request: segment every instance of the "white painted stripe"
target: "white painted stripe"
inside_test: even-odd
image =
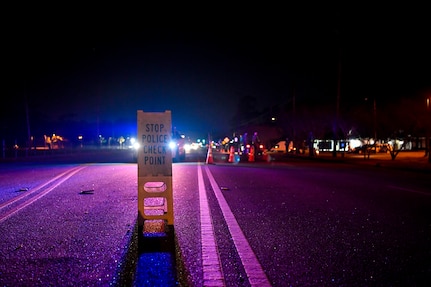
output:
[[[198,164],[198,181],[199,195],[200,211],[201,233],[202,254],[203,274],[203,286],[225,286],[225,282],[221,267],[221,264],[215,240],[214,231],[204,183],[201,166]]]
[[[46,195],[71,177],[76,173],[85,168],[85,166],[81,166],[83,167],[76,168],[71,171],[69,171],[69,174],[65,175],[67,173],[63,173],[62,176],[61,180],[59,181],[54,185],[49,188],[44,190],[37,195],[28,199],[19,205],[0,217],[0,223],[2,222],[17,212],[23,209]],[[58,177],[55,178],[58,179]]]
[[[40,189],[54,181],[58,180],[59,178],[63,177],[68,173],[70,173],[74,171],[75,170],[82,169],[82,168],[78,166],[70,169],[53,178],[46,182],[34,188],[33,188],[27,192],[21,194],[9,200],[4,203],[0,204],[0,210],[14,203],[19,200],[32,194],[40,190]]]
[[[388,188],[390,188],[404,191],[412,193],[415,193],[427,196],[431,196],[431,193],[424,192],[416,190],[401,187],[393,186],[389,185],[391,186],[388,186]]]
[[[257,286],[262,287],[271,285],[258,260],[242,231],[223,195],[208,167],[204,166],[211,185],[223,214],[232,237],[234,243],[243,265],[251,286]]]

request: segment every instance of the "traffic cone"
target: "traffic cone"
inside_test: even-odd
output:
[[[234,148],[232,145],[230,148],[229,158],[228,161],[229,163],[233,163],[234,161]]]
[[[249,162],[253,162],[255,161],[254,152],[254,148],[255,147],[251,146],[249,151],[249,155],[248,160]]]
[[[212,151],[212,147],[210,143],[209,145],[207,154],[206,163],[207,164],[212,164],[214,163]]]

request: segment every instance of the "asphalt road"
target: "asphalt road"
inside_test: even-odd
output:
[[[156,286],[202,286],[212,281],[227,286],[251,286],[251,282],[259,282],[256,286],[397,286],[428,286],[431,282],[431,190],[429,173],[364,165],[311,161],[272,162],[206,165],[194,162],[173,164],[174,207],[175,211],[174,242],[149,242],[151,246],[142,251],[136,250],[136,236],[137,189],[136,164],[104,163],[100,164],[72,163],[62,159],[63,163],[10,163],[0,165],[0,285],[5,286]]]
[[[220,190],[267,278],[272,286],[428,286],[431,282],[431,192],[429,175],[389,169],[379,169],[327,163],[303,163],[229,165],[221,164],[206,166],[204,174],[212,174],[218,186],[212,186],[205,178],[205,185],[226,286],[250,286],[237,246],[224,213],[226,207],[220,207],[220,201],[215,194]],[[177,178],[176,187],[177,197],[177,233],[180,238],[180,245],[194,276],[192,280],[193,286],[202,286],[203,280],[201,265],[196,263],[196,256],[199,252],[199,237],[194,227],[199,225],[197,195],[189,192],[198,167],[194,165],[180,165],[175,168]]]
[[[27,163],[25,164],[0,166],[0,286],[107,286],[112,283],[127,282],[123,269],[133,235],[136,218],[137,195],[136,188],[136,164],[106,164],[82,165],[70,164],[64,165]]]

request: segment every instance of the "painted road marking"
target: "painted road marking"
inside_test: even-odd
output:
[[[200,211],[201,233],[202,253],[203,275],[203,286],[225,286],[225,282],[221,266],[221,264],[215,240],[214,231],[204,183],[201,166],[198,164],[198,181],[199,195]]]
[[[396,186],[389,185],[388,188],[396,189],[399,190],[408,192],[413,193],[419,194],[427,196],[431,196],[431,193],[424,192],[420,191],[407,188],[400,187]]]
[[[236,248],[241,260],[251,286],[257,286],[262,287],[271,285],[258,260],[243,233],[241,229],[215,180],[208,167],[209,166],[204,166],[211,185],[219,204]]]
[[[39,199],[43,197],[51,191],[60,185],[65,181],[81,170],[85,168],[85,166],[81,166],[83,167],[78,167],[65,172],[57,176],[46,183],[42,185],[30,193],[34,193],[42,187],[56,180],[61,179],[56,184],[34,196],[29,198],[17,206],[0,216],[0,223],[2,222],[17,212],[23,209]],[[18,200],[13,200],[0,207],[2,208]],[[19,197],[20,200],[23,197]]]
[[[82,169],[82,168],[78,166],[68,170],[60,174],[46,182],[34,188],[31,188],[29,192],[26,192],[19,195],[1,204],[0,205],[0,210],[14,203],[19,200],[32,194],[36,192],[45,186],[46,186],[51,183],[66,175],[66,174],[78,169]]]

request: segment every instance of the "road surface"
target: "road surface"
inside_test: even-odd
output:
[[[201,286],[212,283],[229,286],[426,286],[431,283],[431,201],[430,174],[426,173],[351,164],[305,161],[220,164],[211,165],[195,162],[173,164],[174,214],[174,247],[160,248],[151,245],[141,254],[134,241],[137,210],[137,165],[132,163],[124,163],[10,164],[0,165],[0,284],[4,286],[103,286],[114,285],[154,286],[155,282],[168,286]]]

